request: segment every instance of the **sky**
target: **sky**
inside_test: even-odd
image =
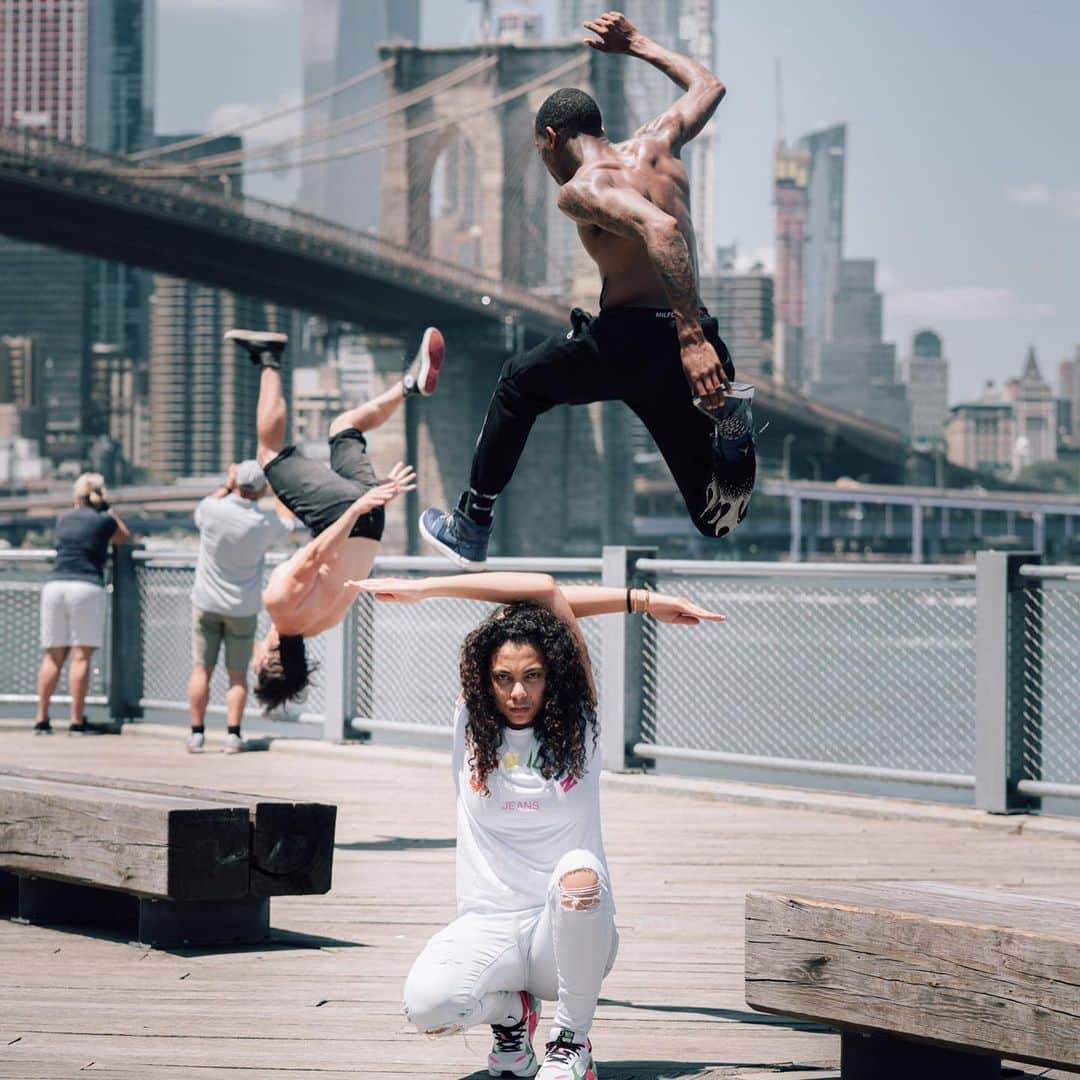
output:
[[[716,70],[729,91],[716,116],[717,243],[736,243],[743,257],[772,262],[771,158],[777,135],[776,60],[782,63],[784,130],[789,140],[826,123],[848,124],[844,255],[877,259],[879,287],[885,295],[886,338],[906,355],[913,331],[927,326],[941,333],[950,364],[952,401],[975,398],[988,378],[1000,382],[1020,372],[1028,346],[1034,346],[1044,377],[1055,383],[1058,362],[1080,344],[1080,0],[863,0],[716,0]],[[158,0],[157,125],[159,132],[217,129],[301,98],[302,0]],[[422,44],[461,43],[475,39],[479,5],[468,0],[423,0]],[[299,186],[294,173],[254,179],[247,190],[266,198],[288,203]],[[295,116],[267,126],[263,138],[281,138],[299,122]],[[557,0],[534,0],[553,36]]]

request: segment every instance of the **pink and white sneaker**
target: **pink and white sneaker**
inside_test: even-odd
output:
[[[532,1039],[538,1023],[540,1012],[540,999],[524,991],[520,991],[523,1016],[517,1023],[509,1026],[492,1025],[494,1042],[488,1060],[488,1073],[494,1077],[516,1077],[531,1078],[537,1073],[538,1063],[532,1045]]]
[[[440,371],[445,355],[445,342],[442,334],[436,327],[428,327],[424,332],[420,345],[414,358],[404,373],[402,381],[406,395],[417,394],[428,396],[434,393],[437,386]]]
[[[555,1040],[546,1044],[546,1053],[544,1061],[536,1076],[536,1080],[598,1080],[592,1056],[590,1040],[586,1040],[584,1044],[574,1042],[574,1032],[564,1029],[559,1031]]]

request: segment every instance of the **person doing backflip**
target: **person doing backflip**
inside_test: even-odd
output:
[[[626,54],[647,61],[686,91],[670,108],[619,144],[608,140],[596,101],[580,89],[558,89],[545,100],[535,117],[535,147],[559,187],[558,208],[576,222],[583,247],[598,265],[603,283],[597,319],[575,308],[569,330],[508,361],[502,371],[476,445],[468,488],[452,512],[429,508],[420,518],[423,538],[459,566],[477,570],[485,565],[495,501],[511,478],[536,418],[556,405],[622,400],[642,419],[667,462],[697,529],[708,537],[726,537],[746,516],[756,471],[751,410],[753,386],[733,383],[734,367],[714,320],[700,304],[688,176],[679,158],[682,147],[703,129],[726,92],[722,83],[703,66],[648,39],[621,13],[611,11],[583,25],[598,36],[585,43],[600,52]]]
[[[257,461],[279,501],[311,531],[313,539],[272,572],[262,598],[272,625],[266,637],[254,647],[255,697],[268,710],[298,697],[308,684],[309,672],[304,641],[338,624],[345,616],[356,593],[343,589],[346,581],[368,577],[384,527],[384,505],[416,486],[413,467],[397,462],[380,483],[368,456],[365,434],[385,423],[409,394],[434,394],[445,352],[444,338],[438,329],[429,326],[400,383],[375,398],[338,416],[329,428],[330,464],[302,457],[295,446],[285,446],[287,414],[280,368],[281,356],[287,343],[286,334],[236,329],[224,336],[243,348],[261,369],[257,416]]]

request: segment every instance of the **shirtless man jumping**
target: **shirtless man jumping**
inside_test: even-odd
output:
[[[469,485],[452,513],[428,508],[420,520],[424,539],[461,567],[478,570],[485,565],[495,500],[511,479],[536,417],[557,405],[622,399],[643,420],[668,464],[696,527],[707,537],[726,537],[746,516],[755,475],[750,386],[733,384],[734,369],[715,322],[700,305],[688,178],[679,157],[682,147],[702,130],[725,94],[724,85],[699,63],[664,48],[640,33],[624,15],[611,11],[583,25],[598,36],[585,43],[600,52],[629,54],[656,66],[686,92],[671,107],[620,144],[607,140],[596,101],[579,89],[558,89],[541,106],[535,118],[535,146],[559,187],[558,208],[577,223],[580,239],[602,274],[601,313],[595,320],[578,308],[571,315],[571,329],[506,362],[494,392],[474,455]]]
[[[274,708],[299,695],[308,683],[309,672],[304,642],[342,621],[357,593],[344,587],[346,582],[368,577],[384,528],[384,505],[416,486],[413,467],[397,462],[384,481],[379,482],[366,451],[365,433],[384,424],[410,394],[430,395],[435,391],[445,351],[442,333],[429,327],[401,382],[378,397],[339,415],[329,428],[330,465],[303,457],[294,446],[285,446],[287,414],[279,363],[288,338],[283,333],[231,330],[224,336],[246,350],[251,360],[261,367],[256,423],[258,435],[257,460],[278,500],[311,530],[313,539],[273,571],[262,598],[273,625],[265,639],[255,644],[255,696],[265,708]]]

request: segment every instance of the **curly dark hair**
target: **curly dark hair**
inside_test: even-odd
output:
[[[257,700],[268,710],[281,706],[287,701],[297,698],[309,684],[310,677],[318,665],[308,663],[303,636],[298,635],[281,635],[277,646],[268,650],[266,658],[256,671],[254,691]]]
[[[546,779],[566,775],[580,780],[587,765],[586,739],[591,730],[593,749],[598,739],[598,732],[595,696],[578,643],[570,628],[549,610],[531,602],[518,602],[499,608],[466,637],[460,655],[462,692],[469,715],[465,740],[472,755],[469,762],[474,782],[485,795],[490,794],[486,781],[489,774],[497,768],[497,754],[506,721],[497,708],[491,684],[491,666],[494,653],[506,642],[531,644],[543,658],[546,671],[545,698],[534,722],[534,730],[540,746],[541,772]]]

